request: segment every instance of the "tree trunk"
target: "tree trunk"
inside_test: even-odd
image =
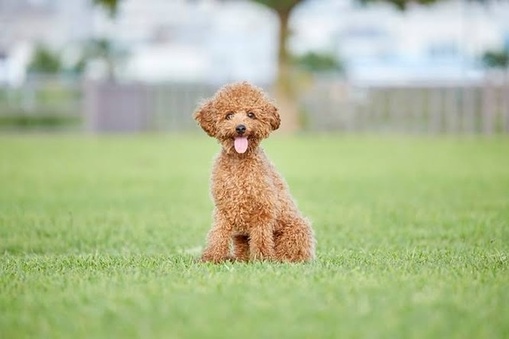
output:
[[[278,58],[278,71],[275,89],[275,94],[281,117],[281,131],[289,133],[297,131],[299,127],[298,105],[297,105],[294,85],[292,84],[291,73],[291,62],[287,47],[287,42],[289,34],[289,25],[290,11],[277,11],[280,21],[279,41]]]

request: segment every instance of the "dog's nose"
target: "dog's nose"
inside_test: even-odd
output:
[[[246,126],[241,124],[237,126],[236,127],[236,132],[241,135],[245,133],[246,129]]]

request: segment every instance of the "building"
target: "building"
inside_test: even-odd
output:
[[[380,3],[364,6],[350,0],[324,1],[306,1],[295,13],[292,24],[296,33],[292,41],[292,48],[300,54],[311,48],[334,54],[345,63],[348,75],[353,81],[376,82],[398,81],[472,80],[479,78],[484,73],[479,61],[485,50],[502,48],[509,39],[509,4],[502,2],[495,2],[488,5],[483,5],[475,2],[455,0],[439,2],[431,6],[411,5],[403,12],[398,10],[387,4]]]
[[[124,0],[115,18],[111,18],[102,8],[94,7],[91,0],[0,0],[0,82],[16,84],[23,81],[33,47],[40,42],[62,52],[65,61],[77,59],[83,42],[91,39],[106,38],[114,48],[125,52],[121,60],[117,60],[115,70],[118,79],[124,81],[163,82],[200,82],[221,83],[238,80],[248,80],[261,84],[271,83],[276,75],[278,22],[276,15],[263,6],[247,0],[230,1],[210,0]],[[355,0],[306,0],[295,10],[290,23],[293,33],[290,43],[291,52],[298,54],[308,51],[321,51],[335,55],[346,65],[347,75],[351,80],[365,82],[455,80],[478,79],[483,73],[479,60],[484,50],[509,46],[509,4],[505,2],[493,2],[486,6],[474,2],[458,0],[441,1],[431,6],[412,5],[403,13],[384,3],[362,6]],[[89,63],[88,76],[104,77],[105,68],[100,59]]]
[[[158,0],[125,0],[114,21],[101,12],[97,13],[95,23],[95,34],[108,37],[123,47],[129,46],[130,57],[120,74],[124,79],[153,82],[170,81],[201,81],[219,83],[235,80],[244,79],[259,83],[267,83],[273,81],[276,70],[276,39],[278,26],[276,17],[268,9],[248,1],[223,2],[210,0],[194,1],[178,0],[174,1]]]

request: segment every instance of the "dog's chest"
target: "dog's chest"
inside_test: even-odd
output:
[[[216,207],[219,211],[228,218],[230,222],[241,228],[245,228],[267,210],[272,209],[277,198],[269,172],[264,163],[258,160],[233,162],[218,159],[214,167],[211,186],[212,194]]]

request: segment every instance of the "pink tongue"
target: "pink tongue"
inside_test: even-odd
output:
[[[245,153],[248,147],[248,142],[247,137],[236,137],[234,141],[234,146],[237,153]]]

